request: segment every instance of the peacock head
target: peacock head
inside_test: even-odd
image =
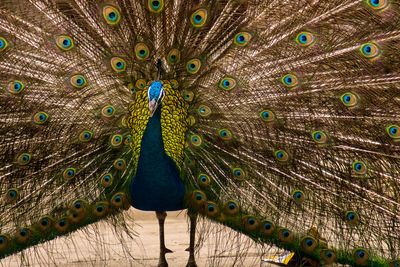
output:
[[[154,113],[157,109],[158,107],[161,103],[164,96],[164,89],[161,81],[153,81],[149,87],[147,91],[149,108],[150,112],[150,117],[152,117]]]

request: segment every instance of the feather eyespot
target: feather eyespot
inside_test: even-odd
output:
[[[162,0],[148,0],[148,7],[150,11],[154,13],[158,13],[162,11],[164,7],[164,1]]]
[[[357,248],[359,249],[355,249],[353,253],[353,257],[355,261],[358,265],[364,265],[368,262],[369,256],[369,254],[367,250],[362,248]]]
[[[390,262],[389,263],[389,267],[400,267],[400,259],[396,259],[398,260],[394,260]],[[1,249],[1,243],[0,245],[0,251]]]
[[[294,236],[292,231],[291,231],[287,229],[283,228],[278,231],[278,238],[281,242],[285,243],[289,243],[293,240]]]
[[[74,46],[73,39],[67,36],[63,35],[58,37],[57,37],[56,41],[56,45],[61,49],[65,51],[67,51],[73,48]]]
[[[87,83],[85,78],[83,77],[85,76],[79,75],[75,75],[71,77],[70,81],[71,85],[75,87],[76,88],[81,89],[85,87]]]
[[[210,177],[208,175],[204,174],[200,174],[198,178],[198,184],[202,187],[207,187],[210,183]]]
[[[18,156],[17,161],[17,162],[20,166],[24,166],[30,163],[31,159],[31,154],[27,153],[22,153],[22,154]]]
[[[242,170],[244,169],[238,168],[234,168],[233,171],[233,177],[237,180],[244,180],[246,176],[244,171]]]
[[[117,148],[121,146],[123,142],[123,138],[122,135],[118,134],[111,136],[111,146],[115,148]]]
[[[233,89],[234,87],[235,89],[236,83],[235,79],[227,77],[226,77],[222,79],[219,84],[219,87],[225,90],[229,91]]]
[[[141,79],[137,80],[135,84],[136,88],[137,88],[141,90],[145,88],[146,86],[146,80],[144,79]]]
[[[368,5],[373,9],[377,10],[381,10],[388,6],[389,2],[388,0],[367,0]]]
[[[305,195],[302,191],[298,190],[295,190],[292,194],[293,199],[297,204],[301,204],[303,203],[305,199]]]
[[[400,139],[400,127],[397,125],[391,125],[387,127],[386,130],[389,136],[394,139]]]
[[[238,213],[239,212],[239,208],[237,203],[233,201],[228,201],[225,205],[225,212],[230,215],[234,215]]]
[[[101,113],[104,117],[109,118],[110,118],[114,115],[115,111],[115,108],[113,106],[109,105],[108,105],[104,107],[103,106]]]
[[[68,181],[74,178],[76,174],[76,170],[73,168],[67,168],[63,173],[63,178]]]
[[[347,223],[352,224],[357,224],[359,221],[359,216],[356,212],[352,211],[347,211],[345,215],[345,219]]]
[[[196,135],[193,135],[190,140],[191,140],[192,145],[193,145],[197,147],[201,145],[202,144],[202,140],[200,136]]]
[[[191,91],[183,91],[183,97],[185,101],[190,102],[194,99],[194,93]]]
[[[0,52],[6,49],[8,44],[7,43],[6,39],[0,36]]]
[[[304,251],[308,253],[309,253],[313,252],[316,248],[318,244],[318,243],[314,238],[310,236],[307,236],[303,238],[301,242],[301,246],[303,250]]]
[[[236,34],[234,38],[234,43],[239,46],[242,47],[246,46],[252,37],[252,35],[250,33],[246,32],[240,32]]]
[[[9,240],[7,236],[3,235],[0,235],[0,251],[5,250],[8,246],[8,241],[9,243],[8,239]]]
[[[259,113],[259,114],[262,120],[266,122],[271,122],[275,120],[275,114],[270,110],[264,110]]]
[[[114,161],[113,165],[117,170],[121,171],[125,170],[126,166],[126,163],[124,159],[118,159]]]
[[[209,201],[208,200],[205,206],[205,211],[206,215],[211,216],[209,217],[213,217],[217,216],[217,215],[219,211],[217,204],[213,202]]]
[[[124,139],[124,144],[128,146],[132,143],[132,136],[131,135],[127,135]]]
[[[342,94],[341,97],[341,101],[345,106],[350,108],[358,105],[359,100],[358,96],[352,93],[348,92],[349,93]]]
[[[366,174],[368,169],[366,164],[364,162],[360,161],[354,161],[352,164],[352,168],[355,173],[359,175],[363,175]]]
[[[55,225],[56,230],[60,232],[64,232],[68,231],[69,227],[69,222],[67,218],[63,218],[59,220],[58,220],[56,224]]]
[[[360,48],[360,50],[363,56],[367,58],[373,58],[379,55],[379,51],[380,53],[378,46],[372,43],[365,43],[367,44],[363,44]]]
[[[112,174],[108,173],[107,173],[103,175],[102,175],[100,179],[101,184],[105,187],[109,187],[111,186],[113,181],[113,177]]]
[[[274,152],[274,155],[277,161],[278,160],[280,162],[288,162],[290,158],[288,153],[286,151],[282,150],[278,150]]]
[[[194,190],[191,196],[191,203],[197,208],[201,208],[206,200],[207,200],[206,196],[203,191],[198,190]]]
[[[115,25],[119,23],[120,19],[120,13],[117,8],[114,7],[109,5],[107,5],[103,7],[103,15],[106,22],[107,23],[111,25]]]
[[[121,58],[117,57],[113,57],[111,60],[111,65],[112,69],[116,72],[122,72],[126,70],[126,61]]]
[[[44,232],[50,229],[53,223],[53,221],[50,217],[46,216],[44,217],[42,217],[37,224],[37,228],[41,231]]]
[[[28,228],[24,228],[17,231],[16,236],[16,238],[18,242],[23,244],[27,243],[30,239],[32,235],[32,231]]]
[[[186,65],[187,72],[191,74],[196,74],[200,69],[201,65],[201,61],[198,59],[191,59],[193,60],[189,60]]]
[[[232,138],[232,132],[231,134],[230,130],[226,129],[220,129],[218,132],[221,139],[226,140],[231,140]]]
[[[168,54],[167,56],[167,60],[169,64],[173,65],[179,62],[180,60],[180,51],[177,49],[172,49]]]
[[[93,215],[95,215],[97,217],[101,217],[105,216],[108,212],[109,208],[108,204],[104,202],[100,202],[95,205],[93,209]]]
[[[86,143],[84,142],[89,142],[91,141],[93,137],[93,133],[89,131],[85,130],[80,133],[79,138],[80,141]]]
[[[33,117],[33,121],[37,124],[41,125],[47,122],[49,117],[49,115],[47,113],[43,112],[40,112],[36,113]]]
[[[24,89],[24,84],[20,81],[15,80],[10,82],[7,87],[7,91],[12,94],[17,94],[21,93]]]
[[[281,80],[282,82],[286,87],[291,88],[295,87],[299,84],[299,80],[298,80],[297,76],[296,76],[292,74],[288,74],[284,76],[283,76]]]
[[[326,265],[328,265],[334,262],[336,258],[336,254],[333,250],[327,249],[325,249],[321,251],[320,255]]]
[[[210,115],[211,114],[211,110],[208,106],[204,105],[200,105],[200,107],[198,109],[198,114],[203,117],[206,117]]]
[[[195,27],[203,27],[207,20],[207,13],[208,13],[206,9],[201,8],[192,13],[190,20],[191,24]]]
[[[141,60],[145,60],[149,58],[150,51],[147,45],[143,43],[137,43],[134,49],[135,53],[137,59]]]
[[[328,139],[326,134],[322,131],[315,131],[312,133],[312,137],[314,141],[318,144],[324,144],[326,143]]]
[[[310,45],[314,43],[315,39],[315,37],[312,33],[308,32],[301,32],[297,35],[296,40],[296,41],[300,46],[304,46],[305,47]]]
[[[8,188],[6,195],[6,199],[10,202],[16,201],[19,197],[19,192],[17,188],[10,188],[9,190]]]
[[[119,208],[129,208],[129,206],[130,206],[126,196],[124,193],[119,192],[119,193],[114,194],[111,199],[111,203],[114,207]]]
[[[253,216],[246,216],[244,217],[243,217],[242,221],[244,225],[245,230],[250,231],[252,231],[258,228],[259,226],[259,221]]]
[[[261,230],[263,234],[267,236],[272,235],[275,231],[275,224],[272,222],[268,220],[265,220],[261,222],[262,229]]]

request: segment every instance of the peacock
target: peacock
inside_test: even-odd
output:
[[[294,253],[296,258],[304,259],[316,266],[335,264],[358,266],[400,266],[400,2],[396,0],[108,0],[1,0],[0,8],[0,258],[71,233],[103,220],[112,220],[123,224],[125,211],[131,207],[156,213],[160,229],[160,251],[159,266],[168,266],[165,254],[170,252],[164,242],[164,224],[168,211],[186,210],[190,220],[190,240],[188,266],[195,266],[196,224],[200,218],[223,225],[250,237],[257,244],[267,244]]]

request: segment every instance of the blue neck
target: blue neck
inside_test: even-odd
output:
[[[168,211],[184,209],[183,204],[183,199],[185,191],[185,187],[179,175],[179,170],[175,163],[165,152],[162,136],[161,127],[161,104],[149,120],[145,131],[142,138],[141,145],[140,154],[138,162],[136,174],[130,185],[130,192],[132,200],[132,206],[138,209],[156,211]]]

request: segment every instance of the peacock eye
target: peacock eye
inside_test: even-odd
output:
[[[367,167],[365,163],[361,161],[356,161],[352,163],[352,166],[353,170],[356,174],[363,175],[367,173]]]
[[[148,0],[148,7],[150,11],[154,13],[158,13],[162,11],[164,7],[164,1],[162,0]]]
[[[373,58],[379,55],[379,49],[375,44],[371,43],[365,43],[367,44],[363,44],[360,48],[360,50],[364,57],[369,58]]]
[[[201,145],[202,141],[201,137],[197,135],[194,135],[191,137],[191,141],[192,145],[196,146],[196,147]]]
[[[79,140],[82,142],[88,142],[92,140],[93,134],[92,132],[88,131],[84,130],[86,131],[82,131],[79,136]]]
[[[40,125],[46,123],[49,117],[47,113],[43,112],[39,112],[37,113],[33,116],[33,120],[35,123]]]
[[[122,135],[116,134],[117,135],[113,135],[111,139],[111,144],[114,148],[118,147],[123,143],[123,139]]]
[[[289,155],[286,151],[282,150],[278,150],[274,152],[274,155],[276,159],[280,162],[288,162],[289,160]]]
[[[239,168],[234,168],[233,171],[233,177],[237,180],[243,180],[246,178],[245,171],[244,173],[243,169]]]
[[[173,49],[168,53],[167,58],[168,63],[172,65],[178,63],[180,60],[180,51],[177,49]]]
[[[287,229],[286,229],[282,228],[284,229],[280,229],[278,233],[278,238],[279,238],[281,242],[286,243],[290,243],[293,239],[293,233]]]
[[[6,39],[0,36],[0,52],[6,49],[7,47],[7,43]]]
[[[19,192],[18,189],[14,188],[10,188],[9,190],[8,188],[6,195],[6,199],[11,202],[11,201],[15,201],[17,200],[19,196]]]
[[[368,5],[373,9],[378,10],[384,9],[384,8],[388,6],[389,2],[388,0],[367,0]]]
[[[391,138],[396,139],[400,139],[400,127],[397,125],[390,125],[390,126],[386,128],[388,134]]]
[[[7,91],[12,94],[18,94],[22,92],[24,88],[23,82],[15,80],[10,82],[9,83],[7,87]]]
[[[352,211],[347,211],[345,215],[345,219],[347,223],[352,224],[357,224],[359,219],[359,215],[356,212]]]
[[[120,20],[120,12],[115,7],[108,5],[107,5],[103,7],[103,15],[105,19],[106,22],[111,25],[117,25]]]
[[[117,170],[121,171],[125,170],[126,166],[126,163],[124,159],[116,159],[113,164],[113,165]]]
[[[211,110],[208,106],[204,105],[200,105],[200,107],[198,109],[198,114],[203,117],[206,117],[210,115],[211,114]]]
[[[308,32],[301,32],[297,35],[296,40],[296,42],[300,45],[305,47],[310,45],[314,43],[315,39],[315,37],[312,33]]]
[[[114,114],[115,112],[115,108],[113,106],[109,105],[108,105],[104,107],[103,107],[101,112],[103,116],[107,118],[111,118]]]
[[[188,73],[193,74],[197,73],[199,70],[201,66],[201,61],[198,59],[191,59],[193,60],[189,60],[186,65],[186,70],[187,68]]]
[[[366,249],[361,248],[357,248],[359,249],[354,250],[353,255],[355,261],[357,265],[365,265],[367,262],[369,258],[369,254]]]
[[[207,19],[207,13],[208,13],[206,9],[204,9],[202,8],[197,10],[191,15],[190,20],[191,24],[195,27],[201,27],[206,23]]]
[[[108,187],[112,185],[113,179],[112,174],[108,173],[107,173],[103,175],[102,175],[100,179],[101,184],[105,187]]]
[[[63,35],[58,37],[57,36],[56,42],[57,46],[61,49],[65,51],[67,51],[73,48],[74,46],[73,39],[68,36]]]
[[[233,89],[233,87],[234,89],[236,85],[236,81],[232,78],[226,77],[222,79],[219,84],[219,87],[223,89],[228,91]]]
[[[185,101],[190,102],[194,99],[194,93],[191,91],[183,91],[183,97]]]
[[[31,155],[28,153],[24,153],[20,155],[19,155],[17,159],[17,163],[21,166],[23,166],[29,164],[31,160]]]
[[[341,102],[347,107],[354,107],[358,105],[359,98],[358,97],[358,96],[352,93],[349,92],[344,94],[341,97]]]
[[[85,87],[87,83],[85,78],[83,77],[85,76],[79,75],[75,75],[71,77],[70,81],[72,86],[74,86],[76,88],[81,89]]]
[[[262,120],[267,122],[271,122],[274,121],[275,117],[275,114],[270,110],[264,110],[259,113],[259,114]]]
[[[208,175],[204,174],[200,174],[198,178],[198,183],[201,187],[205,187],[209,185],[210,183],[210,179]]]
[[[222,138],[224,140],[230,140],[232,138],[232,134],[230,130],[226,129],[220,129],[218,133],[219,133],[220,138]]]
[[[293,199],[295,202],[295,203],[299,204],[303,203],[305,199],[305,195],[302,191],[298,190],[295,190],[292,194]]]
[[[143,43],[137,43],[134,50],[135,52],[136,58],[140,60],[145,60],[149,58],[149,51],[150,51],[147,45]]]
[[[288,74],[284,76],[283,76],[281,80],[283,84],[287,87],[291,88],[297,86],[299,81],[298,80],[297,76],[296,76],[292,74]]]
[[[112,69],[116,72],[122,72],[126,70],[126,62],[122,59],[118,57],[115,57],[111,59],[111,65]]]
[[[76,170],[73,168],[67,168],[63,173],[63,178],[68,181],[74,178],[76,174]]]
[[[136,88],[140,89],[144,89],[146,86],[146,80],[144,79],[138,79],[135,83]]]
[[[250,33],[246,32],[240,32],[236,34],[234,38],[234,43],[239,46],[242,47],[246,46],[252,37],[252,35]]]
[[[326,134],[322,131],[315,131],[312,133],[312,137],[314,141],[318,144],[325,144],[327,142],[327,138]]]

